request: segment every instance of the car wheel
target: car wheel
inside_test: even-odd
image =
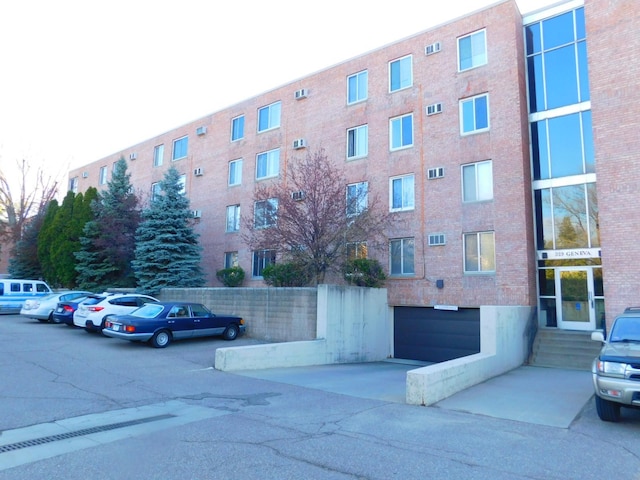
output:
[[[230,324],[226,329],[223,334],[223,338],[226,340],[233,340],[238,337],[239,330],[238,326],[234,324]]]
[[[595,398],[596,408],[599,418],[604,421],[613,422],[618,422],[620,418],[620,406],[618,403],[606,400],[596,395]]]
[[[156,332],[151,339],[151,343],[153,347],[158,348],[163,348],[167,346],[171,343],[172,338],[170,332],[166,330],[161,330]]]

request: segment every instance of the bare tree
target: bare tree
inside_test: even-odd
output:
[[[53,199],[57,192],[58,184],[56,180],[51,177],[45,175],[44,171],[39,167],[33,175],[31,166],[25,159],[17,161],[18,173],[17,181],[11,182],[4,171],[0,170],[0,239],[4,245],[8,244],[14,246],[22,238],[25,227],[31,218],[36,216]],[[18,190],[15,196],[12,186]]]
[[[256,187],[254,194],[254,210],[248,214],[243,215],[243,239],[252,250],[276,250],[281,259],[303,265],[315,284],[323,282],[328,271],[338,272],[351,251],[361,253],[371,249],[381,238],[388,221],[388,215],[381,209],[377,208],[378,198],[370,193],[366,182],[348,185],[342,173],[342,169],[330,162],[322,148],[301,159],[291,159],[283,179],[263,182]]]

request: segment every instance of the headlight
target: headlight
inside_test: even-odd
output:
[[[597,365],[598,371],[608,375],[624,377],[627,364],[623,363],[615,362],[610,362],[598,360]]]

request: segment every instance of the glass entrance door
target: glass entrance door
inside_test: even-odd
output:
[[[557,298],[556,310],[559,328],[571,330],[596,330],[596,303],[594,287],[593,269],[588,267],[561,267],[556,269],[555,282]]]

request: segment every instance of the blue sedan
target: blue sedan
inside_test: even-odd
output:
[[[245,326],[243,318],[237,316],[214,314],[202,304],[186,302],[161,302],[147,304],[126,315],[115,315],[108,318],[102,333],[107,336],[132,341],[140,341],[149,342],[153,347],[162,348],[167,346],[174,340],[210,336],[221,336],[226,340],[233,340],[245,332]]]

